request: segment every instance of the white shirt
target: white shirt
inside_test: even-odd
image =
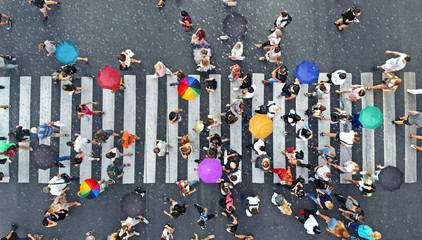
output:
[[[324,92],[320,90],[320,86],[317,86],[316,89],[317,92],[317,96],[321,98],[325,98],[329,96],[330,94],[330,88],[331,90],[330,84],[326,83],[324,83],[325,88],[326,86],[327,92]]]
[[[407,65],[405,64],[407,63],[403,62],[403,59],[408,56],[402,52],[399,57],[395,58],[392,58],[386,61],[386,63],[381,67],[385,70],[388,71],[396,69],[398,71],[402,69]]]
[[[49,39],[48,41],[47,39],[44,43],[46,46],[45,50],[46,49],[48,53],[55,53],[56,49],[57,48],[53,45],[55,44],[50,43]]]
[[[75,139],[74,144],[75,142],[74,149],[77,152],[81,152],[84,147],[89,143],[89,140],[86,138],[81,137],[83,136],[79,136]]]
[[[278,111],[280,110],[275,111],[277,110],[273,109],[278,105],[274,103],[276,102],[270,101],[269,101],[267,106],[269,106],[268,109],[268,111],[267,116],[271,118],[273,118],[277,112]]]
[[[306,220],[304,224],[304,228],[306,229],[308,234],[314,235],[316,233],[313,230],[314,227],[319,225],[317,221],[313,215],[310,215],[308,219]]]
[[[340,141],[345,144],[346,147],[352,147],[353,145],[353,140],[355,136],[355,132],[352,130],[348,131],[350,132],[340,132],[339,137]]]
[[[252,93],[245,91],[241,91],[246,95],[244,96],[242,97],[246,99],[248,98],[252,98],[253,97],[256,90],[256,89],[255,85],[250,86],[254,89],[254,92]]]
[[[130,226],[128,227],[132,227],[139,223],[139,220],[136,218],[134,218],[128,217],[126,220],[121,223],[121,225],[122,227],[127,224]]]
[[[285,17],[279,16],[276,21],[276,23],[277,27],[281,27],[279,26],[284,27],[287,23],[287,21],[283,21],[282,23],[282,20],[287,20],[288,18],[288,16]]]
[[[259,208],[259,204],[260,200],[258,197],[247,197],[247,198],[249,205],[248,209],[246,209],[246,215],[249,217],[253,216],[251,212],[253,208]]]
[[[241,181],[241,175],[242,177],[241,172],[242,171],[238,170],[237,171],[229,175],[232,175],[237,176],[237,180],[235,181],[233,181],[229,180],[231,181],[233,185],[235,185]]]
[[[325,181],[330,181],[330,178],[325,177],[324,174],[331,171],[330,170],[330,169],[328,165],[324,165],[324,166],[318,168],[316,172],[316,178],[318,178]]]
[[[332,81],[334,85],[340,85],[344,83],[346,79],[341,79],[339,75],[342,73],[348,74],[345,72],[347,71],[342,70],[338,70],[332,73],[332,75],[331,81]]]
[[[253,148],[254,146],[254,150],[259,154],[257,155],[263,155],[267,153],[265,151],[261,151],[259,148],[262,146],[265,146],[265,142],[261,139],[260,139],[254,144]]]
[[[271,45],[275,46],[273,45],[278,45],[280,43],[281,39],[282,38],[278,38],[276,34],[276,31],[274,32],[269,36],[269,40],[271,44]]]
[[[240,42],[238,42],[234,45],[237,46],[235,45],[239,44],[241,45],[240,49],[236,49],[234,46],[233,49],[231,51],[231,56],[235,57],[237,58],[242,56],[243,52],[243,44]]]
[[[65,187],[66,189],[67,184],[64,179],[60,178],[59,178],[56,176],[55,176],[48,182],[48,186],[50,189],[50,193],[55,196],[60,195],[61,191],[63,191]]]

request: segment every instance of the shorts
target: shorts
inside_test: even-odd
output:
[[[346,20],[349,20],[343,17],[343,25],[349,25],[351,23],[347,23]]]
[[[44,8],[40,8],[40,11],[43,13],[47,13],[47,9],[43,7]]]
[[[408,120],[404,120],[403,123],[407,125],[413,125],[411,124],[410,124]]]
[[[270,78],[269,81],[271,83],[278,83],[280,82],[274,79],[275,78]]]
[[[337,139],[339,139],[339,133],[337,133],[336,136]]]
[[[328,227],[330,230],[334,230],[335,226],[339,223],[338,222],[336,219],[332,218],[331,219],[328,223],[327,221],[328,225]]]

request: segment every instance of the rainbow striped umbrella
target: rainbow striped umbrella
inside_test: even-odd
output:
[[[93,199],[97,197],[100,193],[100,186],[96,180],[92,179],[87,179],[83,181],[80,186],[80,190],[81,196],[82,196],[88,199]]]
[[[178,92],[180,96],[184,99],[189,100],[195,99],[200,93],[201,87],[200,83],[196,78],[190,77],[186,77],[182,79],[181,79],[178,85]]]

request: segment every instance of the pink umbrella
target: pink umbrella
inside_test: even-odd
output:
[[[218,179],[222,176],[222,167],[218,160],[214,158],[205,158],[198,166],[198,176],[201,178],[203,182],[208,183],[216,183]]]

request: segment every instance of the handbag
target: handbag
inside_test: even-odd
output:
[[[61,178],[65,180],[65,183],[70,183],[71,182],[71,178],[70,177],[67,173],[63,173],[61,176]]]

